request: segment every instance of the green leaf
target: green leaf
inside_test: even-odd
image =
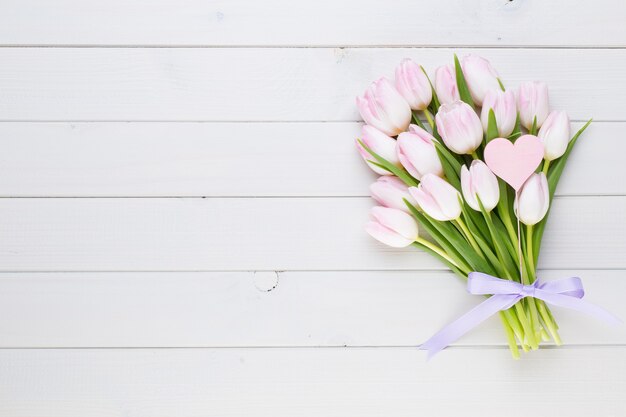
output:
[[[482,214],[488,226],[499,257],[503,263],[503,267],[508,273],[508,278],[514,278],[517,268],[510,258],[510,254],[507,249],[505,242],[508,238],[506,234],[504,236],[495,226],[490,213],[487,213],[482,204],[478,198]]]
[[[515,126],[511,134],[512,135],[509,135],[508,139],[512,140],[516,139],[522,135],[520,117],[519,118],[519,113],[517,113],[516,118]]]
[[[534,228],[533,245],[534,259],[536,265],[537,263],[542,237],[549,214],[552,207],[554,193],[555,193],[559,180],[564,169],[568,158],[578,139],[591,123],[593,119],[590,119],[586,124],[579,129],[570,141],[564,154],[552,164],[547,177],[550,193],[550,206],[546,215]]]
[[[474,104],[465,79],[460,62],[456,54],[455,53],[454,60],[456,77],[458,92],[459,90],[460,99],[468,104],[474,109]]]
[[[498,77],[497,76],[497,80],[500,87],[502,91],[506,91],[506,90],[500,78]]]
[[[494,109],[489,109],[488,120],[488,126],[486,136],[486,142],[488,143],[492,140],[500,136],[497,127],[495,114],[493,110]]]
[[[529,133],[532,135],[537,135],[537,120],[536,115],[533,120],[533,122]]]
[[[406,171],[402,168],[400,168],[383,158],[379,155],[373,151],[367,146],[359,139],[358,141],[361,146],[372,156],[377,160],[375,161],[369,160],[367,161],[392,173],[398,177],[409,186],[417,186],[418,182]]]

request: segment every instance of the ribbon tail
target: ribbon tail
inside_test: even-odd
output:
[[[550,304],[553,305],[578,311],[592,316],[602,321],[615,325],[621,324],[622,322],[619,318],[608,311],[594,304],[588,302],[580,298],[574,297],[567,295],[546,291],[538,289],[535,294],[535,298],[541,299]]]
[[[515,303],[521,296],[517,294],[498,294],[492,296],[456,320],[446,326],[421,345],[420,344],[419,349],[428,351],[428,359],[429,359],[472,329],[499,311],[507,309]]]

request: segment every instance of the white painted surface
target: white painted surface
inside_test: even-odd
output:
[[[410,56],[431,69],[451,60],[451,53],[477,52],[492,60],[509,88],[528,78],[548,81],[553,107],[566,109],[578,123],[592,116],[596,121],[580,141],[564,175],[546,235],[540,263],[545,278],[582,275],[591,300],[626,318],[622,296],[626,289],[626,193],[623,170],[626,81],[626,6],[622,2],[598,1],[589,7],[574,7],[567,1],[398,1],[393,7],[372,1],[317,2],[259,1],[13,1],[0,2],[0,327],[0,413],[1,417],[175,416],[525,416],[534,413],[556,416],[624,416],[626,328],[611,329],[577,313],[555,310],[566,346],[539,350],[516,362],[509,358],[497,319],[491,320],[430,362],[414,346],[479,300],[466,294],[461,283],[426,255],[414,250],[392,250],[374,242],[361,230],[372,202],[366,197],[372,176],[351,147],[360,127],[353,99],[376,77],[389,74],[400,59]]]

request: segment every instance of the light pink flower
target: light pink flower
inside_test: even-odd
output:
[[[521,222],[527,225],[534,225],[541,221],[547,213],[549,206],[549,188],[546,176],[543,172],[532,175],[524,184],[518,193],[514,205],[516,214]]]
[[[409,212],[409,210],[404,201],[405,199],[414,206],[416,204],[413,198],[408,191],[408,187],[398,177],[392,176],[382,176],[375,182],[370,185],[371,196],[380,204],[385,207],[393,208]]]
[[[397,151],[398,157],[401,163],[412,176],[417,179],[421,179],[423,175],[430,173],[440,176],[443,176],[443,169],[440,160],[433,142],[435,138],[431,136],[428,132],[416,125],[410,125],[409,132],[404,132],[399,135],[397,141]]]
[[[412,115],[411,110],[407,102],[386,78],[382,78],[370,85],[362,97],[356,97],[357,106],[364,121],[368,124],[378,129],[389,136],[395,136],[406,130],[411,120]]]
[[[384,159],[400,168],[400,162],[397,156],[396,147],[396,140],[386,135],[373,127],[365,124],[362,128],[362,134],[360,140],[370,149]],[[372,170],[380,175],[394,175],[387,170],[373,164],[369,161],[376,161],[376,159],[365,150],[357,139],[355,143],[360,154]]]
[[[520,85],[517,97],[519,114],[521,123],[526,129],[530,130],[536,116],[536,127],[540,128],[544,122],[548,115],[549,109],[549,103],[548,88],[546,83],[534,81],[535,82],[526,82]]]
[[[500,137],[508,137],[514,130],[517,117],[516,99],[513,91],[490,90],[485,96],[481,113],[481,119],[484,131],[487,133],[489,110],[493,109],[496,119],[496,123]]]
[[[469,169],[464,164],[461,169],[461,186],[464,198],[467,203],[473,210],[480,211],[480,206],[478,202],[478,197],[487,213],[497,206],[499,199],[499,187],[497,178],[482,160],[473,160]]]
[[[423,110],[427,108],[432,99],[432,90],[428,78],[422,70],[420,66],[410,59],[406,59],[396,68],[395,75],[395,87],[408,103],[412,110]]]
[[[443,221],[456,220],[461,214],[461,195],[453,186],[438,176],[431,174],[427,174],[422,179],[419,187],[410,187],[409,191],[421,209],[427,214],[435,220]]]
[[[538,136],[544,145],[544,158],[549,161],[555,160],[563,155],[567,148],[570,138],[570,119],[565,111],[552,111],[547,117],[540,130],[539,131]]]
[[[450,104],[446,104],[441,106],[436,116],[436,123],[437,129],[447,147],[457,154],[470,154],[476,150],[481,143],[483,138],[483,131],[480,119],[471,107],[465,102],[457,101]]]
[[[446,66],[440,66],[435,73],[435,90],[440,103],[443,104],[448,104],[460,100],[460,97],[457,85],[454,66],[448,65]]]
[[[502,90],[498,81],[498,75],[491,65],[489,61],[482,57],[470,54],[466,56],[461,60],[461,64],[464,76],[473,100],[475,104],[482,106],[486,94],[491,90]]]
[[[372,220],[366,224],[366,232],[379,241],[389,246],[398,248],[405,247],[413,243],[418,237],[418,227],[414,218],[405,212],[397,209],[377,206],[371,209],[370,214]]]

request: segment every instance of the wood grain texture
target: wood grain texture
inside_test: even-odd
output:
[[[0,123],[0,197],[120,197],[201,196],[224,197],[251,196],[257,197],[280,196],[365,196],[369,194],[369,185],[377,178],[361,160],[354,148],[354,139],[360,135],[361,123],[76,123]],[[626,195],[626,182],[616,180],[623,176],[621,155],[626,154],[626,142],[623,137],[626,123],[597,123],[591,125],[577,144],[557,191],[557,195]],[[582,123],[573,123],[573,130],[577,130]]]
[[[446,269],[443,265],[424,252],[413,248],[399,250],[384,246],[368,236],[363,230],[368,210],[373,204],[369,198],[253,198],[179,199],[32,199],[0,199],[0,271],[137,271],[242,270],[367,270]],[[545,234],[539,266],[548,269],[626,268],[626,259],[615,255],[626,251],[626,224],[621,221],[626,205],[626,197],[564,197],[556,199]]]
[[[166,347],[417,346],[445,325],[481,302],[483,298],[467,294],[464,283],[450,273],[433,271],[268,272],[143,273],[0,273],[0,348],[31,347],[45,348],[110,347]],[[539,276],[546,280],[575,276],[583,277],[588,300],[601,305],[620,317],[626,317],[626,307],[621,296],[626,290],[626,281],[622,270],[597,270],[577,271],[540,271]],[[553,311],[561,328],[560,332],[567,346],[626,344],[626,328],[608,326],[582,314],[555,307]],[[496,316],[458,341],[457,345],[469,346],[506,345],[500,319]]]
[[[544,349],[522,361],[512,361],[506,349],[450,349],[427,363],[424,353],[413,348],[233,349],[0,350],[0,413],[4,416],[93,417],[126,416],[138,417],[201,416],[372,416],[391,415],[400,417],[421,415],[448,417],[454,415],[481,417],[487,415],[528,416],[528,406],[554,417],[620,416],[626,407],[624,396],[626,367],[624,347]],[[520,398],[529,399],[531,405],[520,406]]]
[[[346,0],[342,1],[291,2],[287,0],[271,0],[260,2],[236,0],[187,0],[183,2],[172,0],[135,1],[111,0],[104,5],[96,1],[64,0],[41,2],[34,0],[7,0],[0,3],[0,45],[144,45],[167,46],[306,45],[445,45],[534,46],[625,46],[626,32],[622,23],[626,12],[623,2],[603,0],[595,1],[592,7],[573,7],[567,0],[537,1],[477,0],[458,2],[451,0],[433,2],[402,0],[383,6],[375,1]]]
[[[508,88],[515,88],[522,81],[540,79],[549,83],[552,107],[567,110],[574,120],[625,120],[620,99],[626,95],[626,56],[621,49],[592,49],[583,51],[568,49],[502,49],[356,48],[207,48],[185,49],[151,48],[2,48],[0,52],[0,120],[123,121],[359,121],[354,99],[374,80],[382,76],[392,76],[393,70],[405,57],[413,58],[432,72],[439,65],[451,63],[454,51],[462,56],[472,51],[491,60]]]

